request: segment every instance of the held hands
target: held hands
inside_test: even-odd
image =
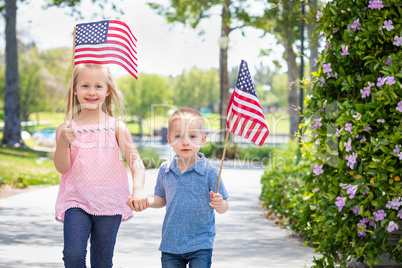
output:
[[[149,201],[144,192],[142,191],[137,191],[132,194],[132,195],[128,197],[128,199],[126,203],[131,209],[137,212],[142,212],[140,211],[144,210],[149,207]]]
[[[212,191],[210,191],[211,201],[209,204],[212,208],[217,209],[221,208],[223,203],[223,199],[221,194],[219,193],[215,193]]]

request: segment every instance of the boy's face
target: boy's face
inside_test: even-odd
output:
[[[177,119],[170,123],[169,132],[167,138],[169,144],[177,155],[182,158],[187,158],[194,157],[198,153],[200,148],[205,144],[206,140],[206,136],[203,131],[203,124],[202,120],[192,119]]]

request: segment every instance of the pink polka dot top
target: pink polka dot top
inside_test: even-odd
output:
[[[70,168],[68,172],[62,175],[55,209],[56,209],[55,217],[57,221],[63,222],[65,213],[69,208],[81,208],[86,212],[93,215],[122,215],[122,221],[126,221],[133,217],[133,212],[126,204],[127,198],[130,194],[128,179],[128,175],[124,163],[116,138],[115,131],[116,119],[109,116],[109,120],[104,124],[96,124],[77,126],[73,120],[72,126],[77,132],[76,139],[71,145]]]

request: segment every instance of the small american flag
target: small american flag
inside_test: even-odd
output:
[[[269,133],[269,130],[264,117],[252,80],[246,61],[242,60],[240,66],[240,68],[236,86],[229,102],[227,113],[227,128],[230,132],[249,140],[261,147],[265,141]]]
[[[138,73],[137,69],[136,46],[137,39],[135,38],[130,29],[125,23],[115,20],[104,20],[104,21],[76,24],[74,61],[74,65],[84,63],[107,64],[116,64],[121,66],[126,69],[129,73],[137,79]]]

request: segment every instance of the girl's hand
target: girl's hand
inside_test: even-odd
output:
[[[141,191],[137,191],[132,194],[134,195],[129,196],[127,201],[126,204],[133,210],[137,212],[141,212],[143,210],[147,209],[149,206],[149,201],[147,196]]]
[[[217,209],[221,208],[223,203],[223,199],[221,194],[219,193],[215,193],[212,191],[210,191],[211,201],[209,204],[212,208]]]
[[[60,138],[60,142],[66,145],[68,145],[75,141],[77,132],[73,129],[66,126],[61,132],[59,138]]]

